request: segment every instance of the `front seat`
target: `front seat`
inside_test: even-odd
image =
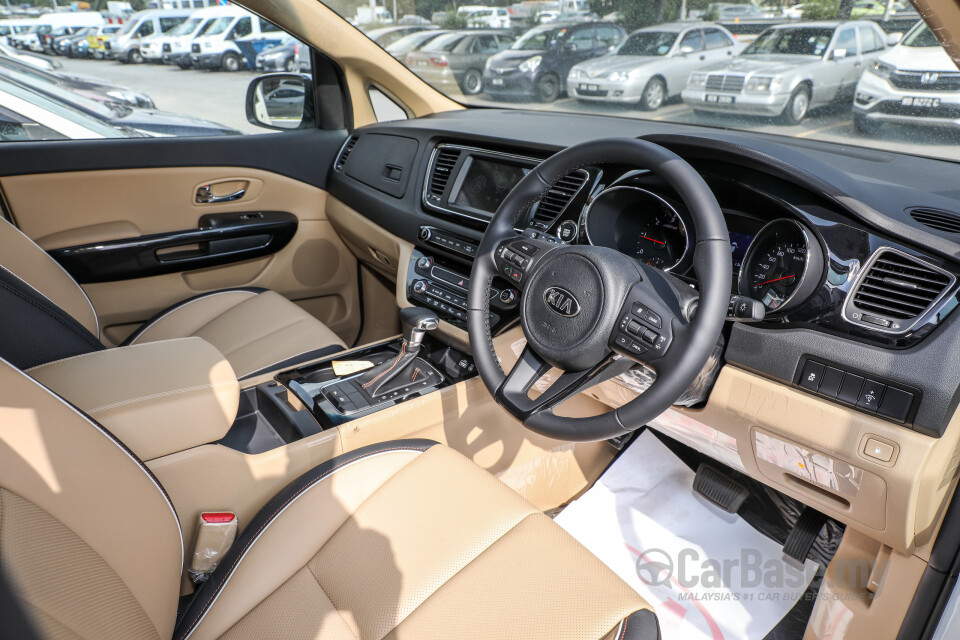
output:
[[[398,441],[364,448],[324,463],[290,484],[256,514],[177,621],[177,606],[184,550],[177,514],[159,482],[136,457],[101,426],[7,363],[0,361],[0,565],[26,615],[44,639],[282,639],[287,640],[380,639],[465,640],[481,638],[647,640],[660,638],[657,618],[646,602],[584,547],[517,494],[455,451],[425,440]]]
[[[249,377],[261,372],[329,355],[346,347],[330,329],[296,305],[275,292],[258,288],[239,288],[205,293],[181,302],[159,313],[125,341],[123,345],[194,336],[202,337],[219,349],[232,365],[239,378]],[[96,312],[84,291],[63,268],[41,248],[7,221],[0,218],[0,318],[5,329],[0,336],[0,356],[22,369],[104,348]]]

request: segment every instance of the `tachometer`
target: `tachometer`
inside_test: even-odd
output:
[[[589,240],[595,245],[613,248],[646,264],[664,270],[674,269],[689,255],[692,242],[683,219],[676,209],[659,195],[638,187],[622,185],[612,187],[598,194],[591,202],[586,213],[585,224]]]
[[[783,311],[803,302],[816,289],[823,271],[823,254],[819,243],[810,231],[800,223],[790,219],[780,219],[767,224],[757,235],[751,244],[743,261],[739,277],[739,293],[761,301],[770,312]]]

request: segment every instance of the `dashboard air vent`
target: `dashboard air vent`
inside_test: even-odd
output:
[[[533,226],[543,229],[548,229],[569,204],[586,182],[588,175],[585,171],[579,170],[569,174],[563,178],[545,194],[534,211],[531,221]]]
[[[335,164],[335,170],[342,171],[350,154],[356,145],[359,136],[351,136],[347,141],[341,151]]]
[[[440,148],[437,153],[430,179],[429,191],[431,195],[438,199],[442,196],[452,174],[452,170],[456,164],[461,154],[461,150],[453,148]]]
[[[883,249],[874,254],[852,292],[852,303],[855,311],[861,312],[860,317],[870,324],[895,330],[907,330],[934,305],[946,290],[952,286],[956,279],[952,274],[898,251]]]
[[[927,208],[914,208],[909,211],[910,216],[923,225],[936,230],[952,233],[960,233],[960,215],[945,211]]]

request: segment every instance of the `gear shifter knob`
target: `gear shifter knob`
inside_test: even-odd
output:
[[[400,310],[400,317],[403,328],[403,336],[408,344],[408,350],[418,349],[426,332],[436,329],[439,324],[438,316],[432,311],[418,307],[408,307]]]

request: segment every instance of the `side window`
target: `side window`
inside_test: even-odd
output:
[[[250,35],[252,32],[252,23],[250,17],[244,17],[239,20],[233,30],[232,34],[233,38],[238,39]]]
[[[567,45],[570,49],[578,51],[585,51],[592,50],[594,46],[593,28],[584,28],[575,31],[567,41]]]
[[[598,42],[598,47],[604,48],[614,46],[620,43],[621,37],[620,31],[612,27],[601,26],[596,29],[596,34]]]
[[[844,29],[838,34],[834,50],[841,49],[846,50],[848,56],[852,56],[857,54],[856,33],[854,29]]]
[[[477,53],[493,53],[499,50],[497,43],[496,37],[492,35],[484,35],[476,38],[476,44],[475,49]]]
[[[731,46],[735,43],[723,32],[718,29],[711,28],[704,30],[705,36],[705,44],[707,49],[721,48]]]
[[[146,37],[152,35],[154,32],[154,26],[153,21],[149,20],[143,23],[142,23],[137,32],[137,35],[141,37]]]
[[[276,32],[280,32],[281,30],[279,27],[268,21],[264,19],[260,18],[261,32],[266,33]]]
[[[502,35],[497,35],[498,47],[500,49],[506,49],[510,47],[514,40],[511,37]]]
[[[165,33],[185,21],[185,18],[180,17],[178,18],[173,18],[167,17],[165,18],[160,18],[160,30]]]
[[[681,40],[680,47],[681,51],[701,51],[704,47],[704,41],[702,33],[699,29],[695,29],[686,33]]]
[[[883,44],[877,36],[876,32],[870,27],[866,26],[862,26],[858,28],[860,36],[861,44],[861,49],[863,53],[868,53],[885,48]]]

